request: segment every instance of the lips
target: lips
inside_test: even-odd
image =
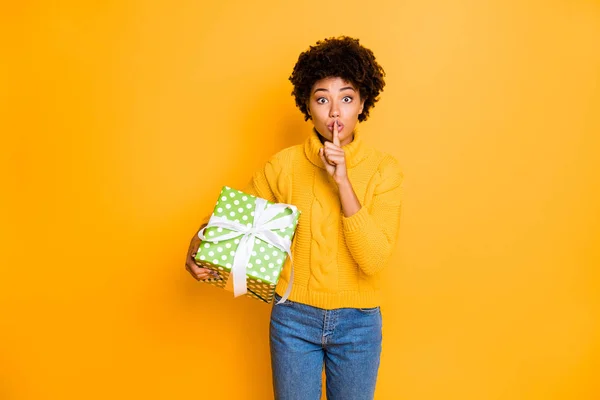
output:
[[[343,130],[344,126],[343,124],[338,121],[338,132]],[[327,125],[329,131],[333,132],[334,127],[334,123]]]

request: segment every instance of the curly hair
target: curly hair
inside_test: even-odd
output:
[[[301,53],[289,79],[294,87],[292,92],[297,106],[304,115],[306,120],[311,119],[308,109],[308,103],[313,85],[319,80],[330,77],[338,77],[353,84],[359,91],[361,100],[364,100],[363,112],[357,117],[360,122],[367,120],[370,110],[379,99],[378,96],[385,86],[384,78],[385,73],[382,67],[378,64],[372,51],[362,46],[357,39],[345,36],[317,41],[316,45],[310,46],[308,50]]]

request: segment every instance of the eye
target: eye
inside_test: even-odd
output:
[[[353,98],[350,96],[345,96],[342,100],[343,102],[348,103],[352,102]]]
[[[321,97],[316,100],[318,104],[325,104],[327,101],[327,99],[323,97]]]

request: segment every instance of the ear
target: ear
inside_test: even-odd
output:
[[[359,115],[362,114],[364,108],[364,104],[365,100],[362,100],[361,103],[360,108]]]

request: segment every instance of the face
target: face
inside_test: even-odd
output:
[[[364,100],[360,99],[359,90],[350,83],[338,77],[332,77],[323,79],[316,82],[311,91],[311,95],[308,102],[308,109],[315,128],[321,135],[329,141],[333,141],[333,133],[334,121],[338,122],[339,137],[341,146],[348,144],[353,140],[353,135],[355,127],[358,121],[358,117],[363,110]]]

